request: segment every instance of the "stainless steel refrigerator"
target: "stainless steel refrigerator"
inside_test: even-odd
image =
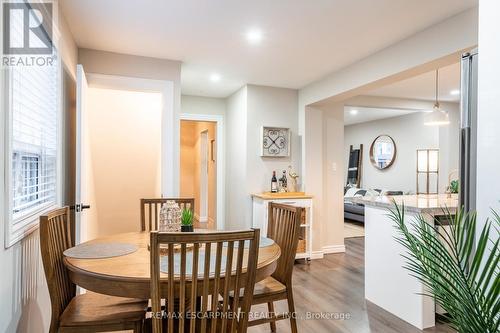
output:
[[[461,62],[461,102],[460,107],[461,111],[460,138],[460,189],[459,204],[464,207],[465,212],[476,209],[476,175],[477,153],[477,99],[478,57],[477,48],[467,53],[463,54]]]

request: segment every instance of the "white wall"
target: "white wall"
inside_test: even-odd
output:
[[[309,146],[314,146],[314,149],[308,149],[305,162],[305,175],[308,179],[306,192],[314,194],[313,203],[313,256],[317,258],[321,257],[326,253],[345,252],[343,229],[343,210],[344,160],[344,104],[338,103],[327,107],[308,107],[306,115],[305,144]]]
[[[83,65],[84,69],[87,73],[98,74],[103,74],[109,77],[134,78],[156,80],[163,83],[165,87],[160,89],[166,89],[163,104],[167,117],[162,117],[162,123],[164,127],[163,135],[168,135],[163,141],[165,146],[162,147],[163,157],[162,163],[166,165],[165,172],[165,176],[163,180],[163,195],[168,196],[178,196],[179,191],[180,145],[180,124],[181,100],[180,84],[181,62],[164,59],[138,56],[88,49],[79,49],[78,56],[79,63]],[[173,86],[173,92],[168,88],[169,84]],[[94,76],[102,79],[103,75]],[[158,91],[156,88],[151,91]],[[146,85],[146,81],[141,81]]]
[[[247,88],[245,85],[227,99],[227,106],[225,128],[226,126],[226,138],[232,138],[226,140],[226,211],[225,224],[226,228],[236,228],[246,226],[247,217],[245,215],[247,198],[246,185],[246,179],[247,165],[246,161],[247,129]]]
[[[88,219],[88,226],[87,235],[89,239],[105,236],[115,233],[140,231],[140,217],[139,202],[141,198],[161,197],[161,124],[162,110],[160,93],[130,91],[95,88],[90,87],[87,92],[88,130],[87,135],[90,141],[89,153],[91,162],[90,169],[93,176],[94,194],[90,204],[95,215],[95,219]]]
[[[326,215],[323,210],[326,205],[324,204],[326,191],[323,179],[324,170],[326,166],[323,162],[324,147],[326,144],[323,139],[323,111],[316,108],[308,107],[306,117],[304,137],[306,146],[310,147],[314,145],[315,149],[309,149],[304,164],[308,174],[305,173],[301,176],[305,177],[308,176],[307,189],[307,193],[314,193],[313,204],[313,228],[312,243],[313,251],[317,251],[322,252],[322,227],[323,221],[326,221]]]
[[[181,113],[186,114],[193,114],[216,115],[220,115],[224,116],[226,111],[226,100],[221,98],[216,98],[185,95],[181,95]]]
[[[445,192],[450,180],[459,179],[459,164],[460,142],[459,144],[460,136],[460,105],[457,103],[442,103],[441,106],[449,112],[450,125],[446,126],[439,126],[439,134],[440,162],[439,164],[440,172],[439,176],[440,192]]]
[[[478,111],[478,140],[477,163],[477,192],[478,230],[482,227],[482,222],[491,215],[490,208],[500,212],[499,190],[500,186],[500,178],[498,174],[500,167],[500,159],[498,152],[500,145],[500,132],[498,128],[500,121],[499,105],[500,97],[500,23],[498,16],[500,9],[500,2],[496,0],[479,0],[479,44]]]
[[[29,333],[48,332],[50,322],[51,308],[47,286],[39,251],[39,235],[38,230],[6,250],[3,245],[5,225],[6,221],[3,218],[0,222],[0,266],[2,270],[0,282],[0,332],[12,333],[10,332]],[[61,59],[73,77],[75,77],[77,58],[76,60],[77,51],[74,40],[64,18],[59,10],[57,29],[61,35],[58,41]],[[4,174],[4,160],[5,156],[4,147],[4,137],[3,133],[5,112],[3,103],[0,103],[0,128],[2,128],[2,135],[0,135],[0,175]],[[5,216],[4,197],[5,190],[4,176],[0,180],[0,216]],[[0,101],[5,101],[3,82],[4,71],[0,71]],[[2,8],[0,5],[0,27],[3,27],[3,17]],[[0,48],[3,48],[2,34],[0,32]]]
[[[301,176],[300,167],[300,140],[298,136],[298,126],[296,106],[297,106],[297,90],[264,86],[248,85],[247,90],[247,190],[248,194],[246,216],[251,217],[252,211],[250,194],[270,191],[272,172],[276,170],[277,178],[281,176],[283,170],[287,170],[290,164],[297,172]],[[291,134],[291,149],[290,156],[281,158],[265,157],[261,157],[261,130],[262,126],[272,126],[290,128]],[[247,226],[251,225],[249,220],[247,220]],[[301,178],[297,180],[301,183]]]
[[[345,248],[343,244],[344,239],[343,193],[345,179],[343,169],[343,158],[342,153],[344,146],[344,105],[341,103],[336,103],[328,107],[324,107],[323,116],[323,155],[323,195],[326,203],[323,207],[325,219],[317,221],[320,222],[322,237],[322,250],[325,254],[329,253],[344,252]]]
[[[439,180],[440,188],[440,192],[444,192],[448,183],[448,176],[450,172],[457,171],[459,156],[459,145],[460,107],[458,103],[450,102],[441,102],[441,107],[449,112],[450,125],[439,127],[440,170]],[[420,111],[425,110],[432,110],[435,101],[417,100],[411,99],[361,95],[349,99],[345,101],[345,105],[372,108],[382,108],[399,109]],[[451,179],[455,179],[459,176],[454,172]]]
[[[386,190],[399,190],[414,193],[416,192],[416,149],[435,149],[439,148],[439,127],[424,126],[424,113],[414,113],[405,116],[389,118],[375,121],[357,124],[345,127],[345,151],[344,156],[345,166],[347,166],[350,145],[358,146],[360,144],[364,144],[361,187],[365,188],[376,188]],[[371,165],[369,153],[370,145],[377,136],[383,134],[391,136],[396,144],[397,153],[396,158],[392,166],[385,170],[379,170]]]
[[[399,190],[405,192],[416,193],[416,149],[440,149],[440,168],[439,191],[444,192],[447,184],[448,174],[451,170],[458,168],[458,157],[459,153],[458,142],[459,135],[458,122],[459,113],[457,104],[454,109],[449,109],[450,119],[450,125],[441,127],[425,126],[424,121],[425,113],[419,112],[406,115],[346,126],[344,134],[345,139],[344,144],[344,182],[347,176],[347,167],[350,145],[358,146],[363,143],[363,157],[361,187],[366,188],[375,188],[387,190]],[[370,147],[374,139],[380,134],[386,134],[392,137],[396,143],[397,155],[394,163],[389,169],[380,170],[372,166],[369,153]]]
[[[279,88],[251,85],[247,85],[227,99],[226,122],[226,183],[226,226],[237,228],[247,228],[252,226],[252,207],[251,194],[270,190],[270,180],[274,169],[279,174],[291,164],[300,173],[300,158],[301,154],[300,139],[297,134],[298,130],[297,113],[297,91],[292,89]],[[261,126],[271,126],[286,127],[291,129],[291,156],[286,158],[262,158],[260,148]]]

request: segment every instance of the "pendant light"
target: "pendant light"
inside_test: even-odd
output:
[[[439,75],[438,70],[436,70],[435,91],[435,103],[432,112],[425,115],[424,120],[424,125],[431,126],[440,126],[449,124],[449,116],[447,111],[441,109],[440,104],[438,98],[438,93]]]

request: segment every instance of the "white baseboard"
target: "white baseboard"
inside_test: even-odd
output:
[[[338,253],[342,253],[346,251],[345,246],[346,245],[333,245],[329,246],[324,246],[323,249],[323,253],[326,254]]]
[[[311,255],[311,259],[313,260],[318,259],[323,259],[324,255],[323,251],[312,251]]]
[[[341,253],[345,252],[345,245],[333,245],[329,246],[326,246],[321,249],[323,250],[316,251],[312,251],[311,256],[311,260],[318,259],[323,259],[325,254]]]

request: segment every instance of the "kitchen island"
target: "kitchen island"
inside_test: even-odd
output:
[[[422,282],[410,275],[404,267],[405,259],[401,256],[406,253],[406,249],[394,239],[400,236],[393,222],[388,215],[390,209],[394,209],[396,203],[400,208],[404,203],[405,211],[405,222],[410,223],[420,215],[424,217],[428,223],[434,224],[434,218],[447,217],[445,211],[455,214],[458,204],[457,195],[437,194],[433,195],[378,196],[354,198],[352,201],[365,205],[365,299],[379,306],[420,329],[431,327],[435,326],[435,317],[436,309],[434,299],[421,295],[427,291]]]

